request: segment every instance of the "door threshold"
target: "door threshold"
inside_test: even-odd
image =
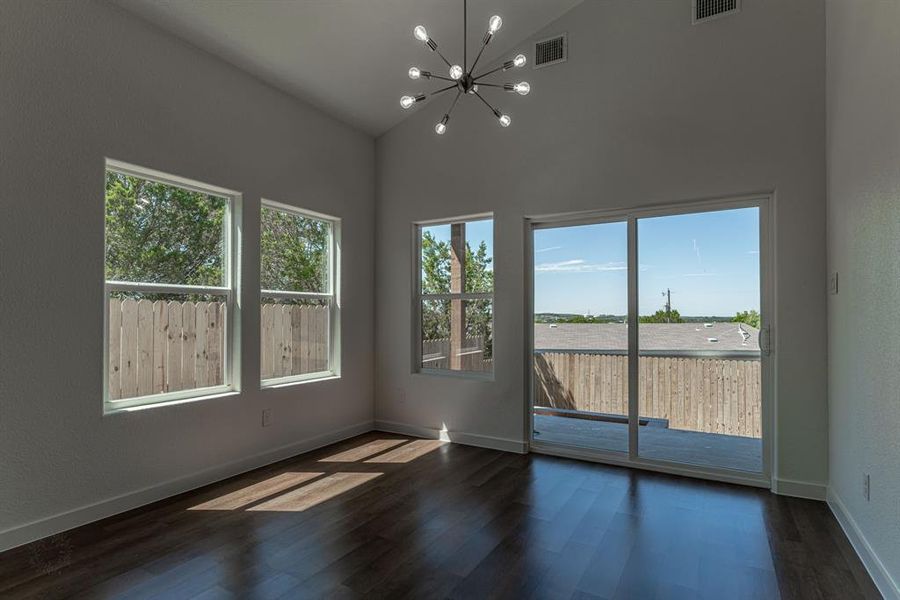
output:
[[[632,458],[615,453],[540,441],[532,441],[529,446],[529,451],[535,453],[637,469],[732,484],[771,489],[771,479],[764,474],[746,473],[729,469],[716,469],[700,468],[641,458]]]

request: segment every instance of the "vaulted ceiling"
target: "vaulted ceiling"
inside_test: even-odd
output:
[[[407,71],[413,64],[442,74],[446,69],[441,60],[411,36],[414,25],[423,24],[450,61],[462,62],[463,0],[269,0],[265,1],[201,0],[112,0],[124,8],[273,85],[354,126],[376,136],[390,129],[408,114],[399,107],[399,96],[435,88],[432,82],[408,80]],[[503,16],[503,27],[486,50],[481,64],[487,64],[513,50],[518,44],[578,4],[583,0],[468,0],[470,62],[492,14]]]

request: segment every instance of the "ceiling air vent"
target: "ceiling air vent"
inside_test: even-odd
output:
[[[693,0],[693,24],[704,22],[720,17],[733,14],[741,10],[741,0]]]
[[[566,61],[567,57],[567,37],[565,33],[557,36],[539,41],[535,42],[534,53],[534,68],[539,68],[555,64]]]

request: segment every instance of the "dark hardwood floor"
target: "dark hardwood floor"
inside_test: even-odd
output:
[[[7,598],[517,598],[705,598],[725,600],[744,598],[878,598],[878,593],[825,504],[777,496],[765,491],[536,455],[520,455],[377,433],[372,433],[2,554],[0,554],[0,597]]]

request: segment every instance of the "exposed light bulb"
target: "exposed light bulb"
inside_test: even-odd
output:
[[[417,67],[411,67],[408,72],[410,79],[416,80],[420,78],[421,76],[421,70]]]
[[[435,132],[439,135],[443,135],[446,131],[447,128],[446,125],[448,123],[450,116],[449,114],[445,114],[439,123],[435,124]]]
[[[513,60],[513,65],[516,67],[521,67],[525,65],[527,61],[527,60],[524,54],[518,54]]]
[[[504,114],[499,117],[499,122],[502,127],[508,127],[511,123],[511,118],[507,115]]]
[[[414,35],[416,39],[422,42],[426,42],[429,39],[427,31],[424,26],[419,25],[414,28]]]
[[[513,86],[514,91],[523,96],[527,95],[530,91],[530,84],[525,81],[518,83]]]
[[[464,73],[462,67],[458,65],[454,65],[450,67],[449,72],[450,77],[454,80],[458,80],[462,78]]]
[[[502,19],[499,15],[495,15],[490,18],[488,31],[492,34],[496,33],[501,28],[502,24]]]
[[[403,109],[409,109],[415,102],[415,98],[411,96],[405,95],[400,100],[400,104]]]

